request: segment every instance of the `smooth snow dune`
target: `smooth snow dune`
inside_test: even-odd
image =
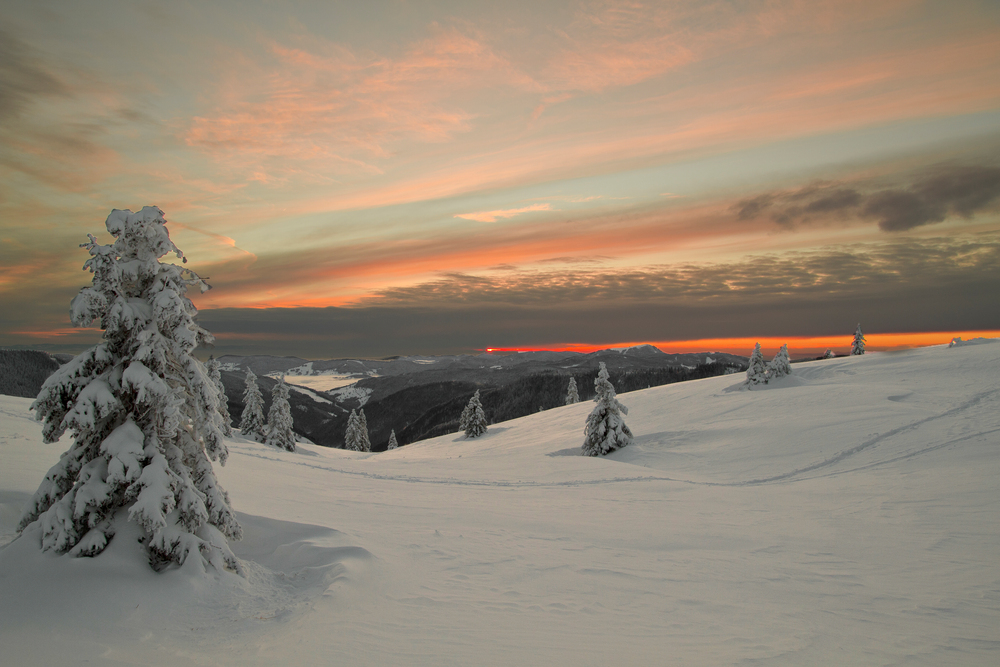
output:
[[[374,455],[304,446],[293,454],[237,439],[230,443],[231,459],[220,474],[248,535],[234,550],[245,563],[248,578],[178,570],[157,575],[130,561],[125,540],[91,560],[40,555],[30,533],[0,549],[0,650],[14,664],[113,664],[606,665],[1000,665],[1000,345],[976,345],[844,358],[793,365],[793,375],[765,388],[742,392],[738,376],[727,376],[621,394],[636,443],[601,460],[578,455],[589,402],[498,424],[476,441],[454,434]],[[25,399],[0,398],[0,545],[11,540],[18,510],[65,447],[42,444]]]

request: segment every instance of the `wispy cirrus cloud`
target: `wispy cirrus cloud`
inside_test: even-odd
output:
[[[360,50],[306,35],[294,46],[272,41],[267,47],[271,60],[257,67],[257,76],[246,77],[247,64],[241,61],[232,76],[236,90],[217,110],[194,118],[184,137],[187,144],[226,162],[252,160],[267,177],[318,165],[328,173],[357,169],[371,173],[382,173],[377,161],[391,155],[399,141],[442,142],[469,130],[473,114],[455,99],[454,92],[498,86],[533,87],[530,78],[514,70],[473,28],[433,25],[431,37],[413,44],[396,58]]]
[[[453,217],[482,222],[495,222],[499,219],[509,219],[528,212],[545,211],[553,210],[549,203],[541,203],[518,208],[497,210],[462,214],[457,214]]]

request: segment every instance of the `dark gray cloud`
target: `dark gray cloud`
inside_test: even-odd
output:
[[[882,231],[897,232],[943,221],[954,216],[969,218],[992,207],[1000,198],[1000,168],[994,166],[941,164],[930,168],[900,187],[880,188],[870,184],[819,183],[798,190],[765,193],[739,201],[732,209],[741,220],[751,220],[767,214],[774,222],[783,227],[867,219],[875,220]]]
[[[6,122],[21,115],[36,98],[68,95],[68,90],[65,84],[43,66],[32,52],[29,46],[9,33],[0,28],[0,121]]]
[[[764,256],[733,264],[652,268],[629,272],[515,273],[499,281],[456,273],[423,285],[389,290],[355,308],[219,309],[201,311],[200,322],[220,337],[216,352],[290,354],[314,358],[470,351],[487,347],[524,347],[576,342],[606,344],[628,341],[757,336],[811,336],[843,331],[848,338],[858,320],[873,332],[1000,330],[1000,235],[896,242],[774,257]]]

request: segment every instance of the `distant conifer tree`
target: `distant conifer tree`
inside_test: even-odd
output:
[[[621,417],[622,414],[628,415],[628,408],[617,400],[615,390],[609,379],[609,375],[605,363],[600,361],[600,368],[595,383],[596,396],[594,400],[597,404],[588,416],[585,428],[585,439],[582,449],[583,455],[594,456],[605,455],[632,443],[632,433]]]
[[[265,425],[263,411],[263,398],[257,382],[257,377],[250,368],[247,368],[245,377],[244,408],[241,416],[240,429],[242,436],[263,442],[265,435]]]
[[[349,415],[345,433],[345,443],[344,448],[353,451],[358,451],[358,437],[357,432],[358,428],[356,411],[352,410]]]
[[[467,437],[472,438],[478,437],[486,433],[488,429],[486,417],[480,399],[480,393],[478,389],[470,400],[463,412],[460,418],[460,429],[464,430]]]
[[[787,344],[784,344],[776,354],[773,360],[769,363],[768,374],[769,378],[776,379],[791,374],[792,370],[790,365],[790,361]]]
[[[851,355],[863,355],[865,352],[865,342],[866,340],[859,323],[856,330],[852,344]]]
[[[232,420],[228,408],[228,400],[221,377],[220,364],[212,355],[209,359],[206,365],[206,369],[213,384],[217,387],[219,394],[218,410],[223,420],[223,434],[227,437],[232,437],[233,433],[231,422]]]
[[[282,375],[272,390],[272,403],[268,414],[266,444],[290,451],[295,451],[296,446],[293,428],[293,420],[288,399],[289,389]]]
[[[398,444],[396,436],[394,430],[392,430],[388,441],[387,450],[392,450],[398,448]]]
[[[576,382],[574,377],[570,377],[565,402],[566,405],[574,404],[580,401]]]
[[[357,423],[358,451],[367,452],[371,452],[371,445],[366,416],[363,409],[360,409],[357,418]]]
[[[767,383],[767,367],[759,343],[757,343],[749,359],[749,366],[746,375],[745,386],[751,387]]]

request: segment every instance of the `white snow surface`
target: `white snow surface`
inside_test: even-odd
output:
[[[0,653],[3,664],[219,665],[889,665],[1000,665],[1000,344],[872,354],[796,364],[794,374],[752,391],[730,391],[743,377],[725,376],[621,394],[636,442],[604,459],[579,456],[589,401],[491,426],[481,439],[452,434],[373,455],[303,445],[294,454],[239,439],[230,440],[230,462],[219,470],[247,536],[232,546],[246,567],[246,579],[187,567],[156,574],[145,565],[126,526],[103,554],[90,560],[42,554],[33,529],[11,542],[20,510],[67,444],[44,445],[25,398],[0,397],[0,588]]]
[[[347,400],[356,399],[359,401],[359,406],[362,407],[366,404],[371,395],[373,390],[370,388],[364,388],[358,387],[353,384],[328,392],[332,395],[340,402]]]

